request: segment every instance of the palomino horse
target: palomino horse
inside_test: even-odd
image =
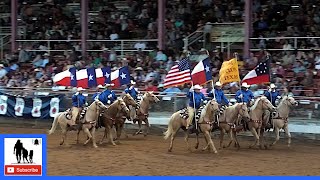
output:
[[[224,110],[224,111],[220,113],[218,120],[219,120],[220,138],[220,149],[225,147],[223,143],[224,134],[227,132],[230,139],[229,143],[226,147],[228,147],[233,143],[231,142],[235,142],[235,146],[239,149],[240,145],[237,139],[236,122],[239,116],[240,116],[241,120],[242,118],[247,121],[251,118],[250,117],[247,105],[243,103],[237,103],[233,105],[228,107]]]
[[[271,103],[265,96],[263,96],[258,98],[257,98],[254,104],[250,109],[249,115],[250,113],[250,119],[248,123],[248,126],[250,130],[255,138],[255,142],[251,145],[249,147],[251,148],[257,146],[262,147],[260,142],[260,138],[264,140],[263,133],[262,121],[263,119],[263,114],[265,110],[268,110],[272,112],[276,110],[276,109]],[[266,149],[267,147],[267,146],[264,141],[264,146]]]
[[[128,137],[128,136],[124,129],[124,124],[126,120],[126,119],[130,119],[130,118],[126,112],[121,111],[117,114],[115,122],[115,126],[117,135],[117,142],[118,140],[118,143],[120,138],[122,131],[127,139]],[[132,106],[135,108],[137,107],[137,104],[133,98],[128,94],[124,94],[122,98],[125,103],[127,107]]]
[[[149,129],[150,125],[148,119],[149,113],[150,103],[156,103],[160,101],[153,93],[154,92],[146,92],[142,97],[142,98],[139,104],[138,102],[138,107],[136,117],[133,121],[134,124],[137,120],[138,122],[139,127],[138,131],[133,134],[134,135],[138,135],[141,131],[142,133],[142,122],[144,122],[146,126],[146,131],[144,132],[144,136],[147,136],[148,132],[149,134]]]
[[[105,110],[100,118],[103,127],[104,126],[105,128],[105,132],[100,142],[100,144],[102,144],[105,137],[109,137],[111,144],[115,146],[116,145],[113,138],[112,131],[113,126],[115,123],[118,113],[122,111],[128,116],[129,112],[129,110],[126,105],[123,99],[121,98],[119,98],[111,104],[106,111]]]
[[[95,100],[87,109],[81,123],[81,125],[78,130],[80,132],[81,129],[86,133],[88,138],[84,144],[85,146],[92,138],[93,146],[93,147],[97,148],[95,136],[95,129],[96,123],[98,119],[98,115],[102,110],[106,110],[107,108],[101,101],[97,100]],[[51,135],[56,129],[58,122],[62,130],[62,138],[60,144],[61,146],[65,142],[67,135],[68,127],[67,120],[68,122],[67,116],[66,118],[68,112],[61,112],[56,115],[52,124],[52,126],[47,135]]]
[[[279,134],[280,129],[284,129],[285,132],[288,138],[288,147],[290,147],[291,141],[291,135],[288,128],[288,119],[290,111],[290,107],[297,106],[298,106],[298,103],[293,97],[285,96],[280,102],[277,108],[276,113],[274,117],[272,117],[272,121],[274,128],[274,130],[276,137],[275,141],[269,146],[271,146],[276,144],[280,137]]]
[[[212,126],[214,118],[214,115],[218,112],[219,108],[218,103],[214,100],[210,100],[205,106],[202,110],[200,116],[198,124],[199,124],[199,128],[204,135],[207,145],[201,150],[207,150],[209,146],[211,151],[212,152],[217,153],[217,151],[211,138],[211,134]],[[167,131],[163,133],[165,135],[164,139],[169,139],[167,138],[171,137],[170,145],[168,149],[169,152],[171,152],[173,147],[173,142],[175,138],[176,134],[180,128],[184,130],[185,134],[185,141],[187,145],[188,150],[191,151],[188,140],[189,134],[190,132],[185,128],[186,126],[186,122],[187,120],[180,115],[181,111],[176,111],[171,117],[169,122]],[[195,147],[198,148],[199,143],[198,138],[198,133],[196,133],[197,135],[197,142]]]

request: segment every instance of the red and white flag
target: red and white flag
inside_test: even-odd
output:
[[[268,58],[266,61],[260,63],[243,78],[242,83],[245,82],[249,85],[255,84],[266,83],[270,82],[270,63],[271,59]]]
[[[196,65],[191,73],[192,80],[195,85],[197,84],[201,85],[207,83],[207,82],[212,80],[212,76],[210,64],[209,58],[207,58],[201,61]]]

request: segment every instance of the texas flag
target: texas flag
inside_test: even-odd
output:
[[[209,58],[207,58],[201,61],[196,65],[191,73],[192,80],[194,84],[198,84],[200,85],[204,84],[209,81],[212,80],[212,76],[211,69],[210,65]]]
[[[103,85],[106,83],[110,83],[111,81],[111,69],[110,67],[106,67],[97,69],[93,68],[93,67],[85,69],[78,70],[74,67],[62,72],[55,75],[53,79],[53,82],[61,86],[69,86],[87,88],[95,87],[98,85]]]
[[[242,82],[246,82],[249,85],[255,84],[266,83],[270,82],[270,65],[271,59],[269,58],[265,61],[260,63],[243,78]]]
[[[111,82],[113,83],[115,88],[121,87],[123,85],[129,84],[131,79],[130,78],[130,74],[129,70],[127,66],[123,66],[125,67],[122,67],[111,73]]]

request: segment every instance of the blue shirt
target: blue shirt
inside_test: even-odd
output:
[[[239,90],[236,92],[236,96],[235,98],[239,104],[240,102],[241,104],[242,100],[243,99],[243,102],[248,103],[254,98],[254,96],[251,90]],[[241,98],[238,97],[242,94],[243,94],[243,98]]]
[[[265,91],[264,94],[264,96],[266,96],[268,100],[272,103],[273,106],[275,106],[275,102],[278,96],[280,96],[280,93],[278,91],[274,91],[270,92],[271,91]]]
[[[111,104],[112,103],[117,99],[117,98],[115,94],[112,90],[107,89],[100,94],[98,99],[104,104],[107,104],[109,99]],[[109,98],[108,96],[110,95],[113,96]]]
[[[72,98],[72,106],[75,107],[83,107],[83,106],[86,102],[86,97],[84,95],[80,94],[76,95],[73,95]]]
[[[226,98],[222,89],[216,89],[214,90],[215,92],[215,97],[218,104],[222,104],[222,102],[223,100],[224,104],[228,105],[229,104],[229,100]],[[208,95],[208,97],[214,97],[213,94],[212,90]]]
[[[129,89],[131,88],[126,88],[125,91],[125,93],[130,95],[134,100],[137,100],[137,97],[138,93],[135,88]]]
[[[187,97],[188,97],[190,101],[189,100],[189,105],[190,107],[194,107],[194,103],[195,101],[195,106],[196,109],[200,108],[200,107],[202,100],[206,100],[206,98],[203,93],[199,92],[199,93],[194,92],[194,100],[195,100],[194,102],[193,99],[193,92],[189,92],[187,95]]]
[[[93,94],[92,99],[95,100],[95,99],[100,93],[101,92],[97,92]]]

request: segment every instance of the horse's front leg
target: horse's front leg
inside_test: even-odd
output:
[[[283,129],[284,129],[286,134],[288,138],[288,146],[290,149],[291,143],[291,133],[290,133],[288,128],[288,124],[287,123],[285,124]]]
[[[60,143],[60,145],[63,145],[66,140],[67,136],[67,129],[62,129],[62,135]],[[67,144],[67,143],[66,142],[66,144]]]
[[[250,130],[252,133],[255,139],[255,142],[248,147],[250,148],[255,147],[259,141],[259,137],[255,128],[253,127],[251,127]]]
[[[204,138],[206,142],[206,145],[203,149],[202,147],[202,151],[209,150],[211,150],[209,148],[210,144],[206,136],[204,136]],[[197,136],[198,138],[198,135]]]
[[[264,135],[264,128],[261,128],[260,131],[261,133],[260,134],[261,146],[264,146],[266,150],[267,148],[268,150],[268,145],[266,143],[266,137]]]
[[[198,149],[199,145],[199,136],[197,132],[196,135],[196,142],[195,149]]]
[[[113,139],[113,135],[112,130],[113,130],[112,126],[108,125],[107,124],[106,129],[108,129],[108,133],[109,139],[112,145],[115,146],[116,146],[116,145]]]
[[[204,134],[208,141],[209,141],[210,147],[210,151],[216,154],[217,152],[216,148],[215,148],[214,144],[210,135],[210,132],[209,131],[205,131]]]
[[[273,146],[274,145],[279,141],[280,137],[279,133],[280,131],[279,127],[277,125],[276,124],[274,128],[275,136],[276,136],[275,141],[269,146]]]
[[[103,134],[103,137],[101,139],[99,143],[101,145],[106,137],[107,135],[107,131],[106,126]]]
[[[233,131],[234,134],[233,135],[237,149],[239,150],[240,149],[240,145],[238,140],[237,137],[237,132],[235,131]]]
[[[77,133],[76,140],[76,144],[79,144],[79,135],[81,131],[79,128]]]
[[[142,120],[138,119],[138,124],[139,128],[137,132],[134,133],[133,136],[136,135],[138,135],[141,131],[142,133]]]
[[[228,135],[230,139],[229,144],[228,142],[227,148],[229,148],[232,143],[235,142],[233,135],[233,130],[230,126],[229,132],[228,130]]]
[[[220,127],[220,149],[224,148],[225,146],[223,144],[224,135],[226,131],[224,128]]]

